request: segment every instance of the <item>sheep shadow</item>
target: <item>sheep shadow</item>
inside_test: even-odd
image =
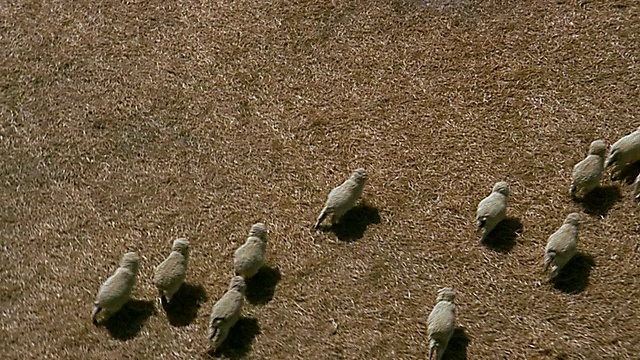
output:
[[[519,219],[515,217],[507,217],[499,223],[495,227],[484,241],[483,244],[493,250],[502,253],[507,253],[511,251],[515,245],[517,237],[523,232],[523,225]]]
[[[634,184],[633,183],[640,172],[640,161],[630,164],[621,169],[621,171],[617,174],[612,174],[610,179],[615,181],[619,180],[628,185]]]
[[[169,303],[162,305],[170,324],[177,327],[186,326],[190,324],[196,319],[198,310],[204,302],[208,299],[206,291],[202,285],[196,285],[188,283],[183,283],[179,290],[174,295]]]
[[[124,341],[131,340],[137,336],[146,322],[156,311],[154,301],[146,300],[139,300],[131,299],[119,311],[108,318],[103,324],[113,338]]]
[[[564,267],[553,281],[554,288],[566,293],[572,294],[579,293],[585,290],[589,283],[589,278],[591,270],[595,265],[593,258],[587,254],[578,252]]]
[[[230,359],[239,359],[243,358],[251,351],[253,342],[255,338],[260,332],[260,327],[256,318],[241,317],[231,329],[230,328],[229,334],[224,342],[216,352],[210,351],[207,354],[210,358],[213,357],[217,358],[223,356]]]
[[[577,201],[583,208],[584,212],[591,215],[598,215],[605,216],[615,203],[621,199],[621,193],[619,187],[615,185],[606,185],[604,186],[600,186],[587,194],[581,200]]]
[[[381,220],[378,208],[362,203],[361,203],[344,214],[339,223],[327,228],[334,233],[339,240],[346,242],[354,242],[362,238],[367,228],[371,224],[379,224]]]
[[[467,360],[467,348],[471,340],[465,331],[463,327],[457,327],[454,332],[445,351],[443,358],[450,360]]]
[[[276,286],[281,279],[281,274],[278,268],[274,268],[268,265],[265,265],[260,269],[256,275],[246,281],[246,285],[245,296],[248,302],[254,305],[262,305],[266,304],[273,299]]]

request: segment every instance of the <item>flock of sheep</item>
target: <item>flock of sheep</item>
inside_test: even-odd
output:
[[[214,305],[211,313],[209,327],[209,350],[215,353],[225,340],[230,330],[240,317],[246,288],[245,280],[255,276],[264,264],[267,240],[267,230],[264,224],[258,223],[252,226],[246,242],[234,252],[235,273],[226,292]],[[601,139],[591,143],[588,156],[573,167],[570,195],[574,199],[584,196],[599,186],[605,169],[612,167],[612,179],[617,178],[627,167],[640,162],[640,126],[636,131],[623,137],[612,145],[605,163],[606,145]],[[97,314],[102,311],[105,319],[122,308],[128,300],[136,282],[140,259],[136,253],[131,252],[124,255],[116,272],[103,283],[98,292],[92,316],[93,324],[98,324]],[[456,319],[455,292],[452,288],[443,288],[437,292],[436,304],[428,318],[429,360],[434,356],[440,360],[454,332]],[[562,226],[549,237],[545,250],[544,266],[546,271],[553,266],[547,281],[553,281],[576,253],[580,219],[580,213],[571,213],[566,218]],[[185,239],[178,239],[173,242],[172,252],[155,270],[153,282],[157,288],[163,305],[169,303],[184,281],[189,259],[190,243]],[[337,224],[346,213],[353,208],[362,194],[368,176],[364,168],[354,170],[351,177],[330,192],[314,227],[318,228],[325,218],[331,214],[331,224]],[[495,184],[491,194],[478,203],[476,218],[478,234],[483,242],[494,228],[505,218],[509,192],[509,184],[501,181]],[[640,173],[633,183],[633,197],[640,200]]]

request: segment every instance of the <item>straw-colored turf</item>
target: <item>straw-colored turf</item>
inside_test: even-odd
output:
[[[268,268],[249,283],[244,314],[223,352],[224,357],[255,359],[422,359],[427,356],[426,321],[440,287],[456,288],[459,328],[451,342],[448,359],[636,359],[640,353],[640,216],[628,185],[606,180],[584,205],[569,200],[571,170],[594,139],[611,143],[640,125],[640,4],[634,0],[572,1],[304,1],[156,1],[0,1],[0,346],[3,359],[182,359],[204,357],[210,308],[226,289],[233,272],[233,251],[244,242],[250,225],[261,220],[269,227]],[[103,327],[92,326],[90,316],[96,292],[126,251],[137,251],[143,259],[133,302]],[[573,210],[585,214],[578,247],[581,253],[557,286],[543,284],[542,261],[547,238]],[[362,205],[348,218],[352,225],[318,232],[311,230],[328,192],[361,165],[369,174]],[[152,273],[177,237],[187,237],[193,247],[181,306],[159,307]],[[475,235],[475,207],[499,179],[511,182],[511,196],[506,220],[490,244],[480,244]]]

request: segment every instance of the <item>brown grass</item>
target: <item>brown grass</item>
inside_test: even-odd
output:
[[[448,359],[632,359],[640,355],[640,221],[628,185],[608,181],[587,205],[572,203],[568,195],[571,167],[585,155],[589,142],[600,137],[609,144],[638,126],[640,87],[640,5],[634,0],[598,1],[352,1],[40,1],[18,0],[0,4],[0,306],[0,345],[4,359],[196,358],[205,352],[209,310],[230,282],[233,254],[254,222],[263,221],[270,227],[269,267],[253,287],[241,321],[224,353],[229,358],[268,359],[417,359],[426,357],[425,325],[438,288],[448,285],[459,290],[458,329]],[[134,301],[105,327],[93,327],[89,317],[96,291],[128,249],[140,252],[143,259]],[[328,191],[361,165],[370,172],[362,209],[351,216],[355,229],[315,232],[311,228]],[[188,236],[194,249],[184,296],[185,309],[162,310],[154,301],[152,270],[169,252],[172,239]],[[542,284],[541,261],[547,237],[574,210],[586,211],[579,247],[581,253],[557,287]],[[502,178],[511,182],[510,220],[497,230],[502,240],[482,246],[473,234],[475,205]]]

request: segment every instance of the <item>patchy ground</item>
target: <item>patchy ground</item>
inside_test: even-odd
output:
[[[633,359],[640,353],[640,219],[628,185],[608,180],[583,205],[570,201],[568,194],[572,165],[583,158],[591,141],[600,137],[610,144],[640,125],[640,4],[633,0],[606,1],[338,1],[33,1],[21,0],[0,4],[0,345],[4,359],[186,359],[204,356],[209,310],[231,280],[233,251],[243,242],[252,223],[263,220],[270,229],[268,265],[251,284],[242,318],[223,353],[228,358],[267,359],[421,359],[426,357],[426,320],[441,286],[458,289],[458,330],[448,352],[448,359]],[[91,325],[92,302],[100,284],[114,271],[123,252],[134,250],[143,257],[134,301],[102,328]],[[541,283],[543,248],[547,238],[573,210],[585,213],[579,244],[580,253],[555,287]],[[194,247],[187,282],[179,296],[184,306],[163,310],[155,300],[152,273],[177,237],[188,237]],[[370,173],[363,204],[348,216],[350,225],[316,232],[311,228],[329,190],[362,165]],[[510,216],[487,244],[480,244],[474,234],[475,206],[499,179],[511,182]]]

